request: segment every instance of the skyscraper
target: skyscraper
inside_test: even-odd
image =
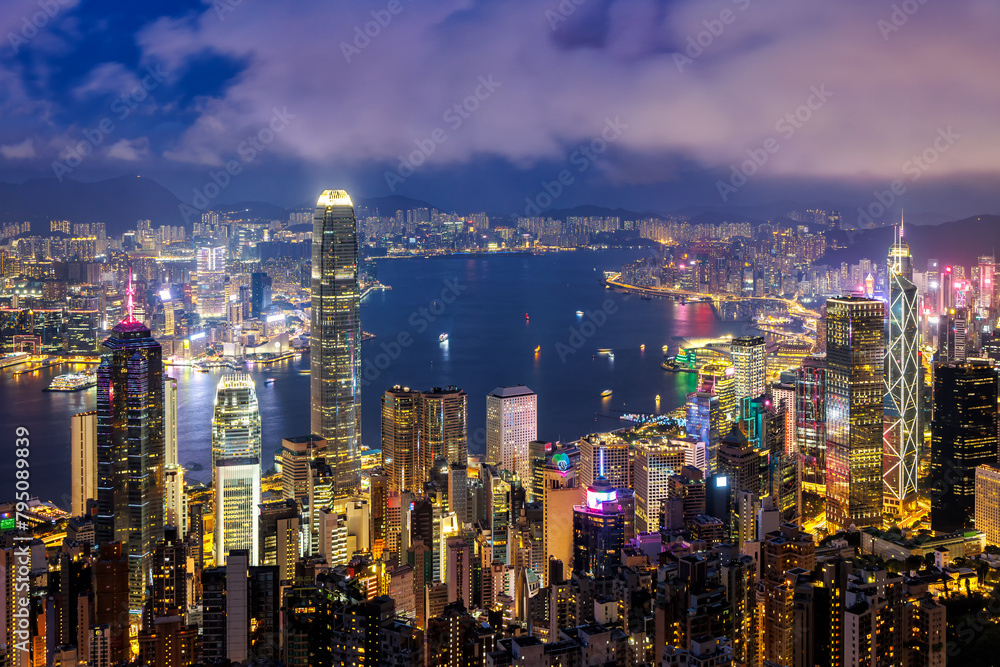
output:
[[[419,391],[397,385],[386,391],[382,398],[382,450],[383,464],[389,479],[389,488],[395,491],[412,493],[422,497],[425,470],[423,466],[420,444],[419,412],[421,395]]]
[[[225,288],[227,248],[223,246],[198,248],[196,257],[198,278],[198,314],[204,318],[216,318],[225,316]]]
[[[912,281],[912,262],[908,246],[903,239],[903,227],[901,222],[895,243],[890,247],[888,258],[889,298],[889,312],[885,361],[884,479],[886,498],[896,513],[901,511],[903,503],[917,492],[917,468],[920,437],[918,432],[919,388],[919,348],[917,290]]]
[[[255,272],[251,274],[251,317],[260,319],[262,315],[271,305],[272,278],[263,272]]]
[[[179,465],[178,440],[178,404],[177,379],[165,376],[164,381],[164,461],[165,465]]]
[[[161,345],[153,339],[149,329],[133,316],[133,289],[130,272],[126,304],[127,314],[102,344],[101,361],[97,371],[97,485],[98,517],[95,525],[99,543],[121,541],[128,558],[129,572],[129,610],[139,614],[144,600],[151,567],[151,556],[157,540],[162,539],[164,520],[164,491],[163,374]]]
[[[88,412],[75,415],[71,418],[71,509],[73,516],[81,516],[86,512],[87,500],[97,498],[97,412]]]
[[[580,456],[580,465],[578,473],[580,481],[579,486],[586,489],[593,485],[599,477],[604,477],[614,488],[632,488],[632,473],[629,452],[629,442],[614,433],[597,433],[585,436],[579,440]]]
[[[796,373],[795,393],[796,397],[796,444],[802,460],[802,479],[811,491],[825,498],[827,441],[826,434],[826,363],[825,356],[815,355],[804,359]]]
[[[360,357],[361,327],[360,323],[359,248],[353,204],[347,192],[340,190],[326,190],[319,197],[313,220],[311,318],[311,432],[327,440],[327,460],[336,471],[339,490],[344,491],[355,488],[359,484],[361,423],[360,398]]]
[[[735,373],[736,388],[735,392],[737,403],[746,398],[756,398],[765,393],[765,339],[760,336],[742,336],[732,340],[731,351]]]
[[[425,471],[429,469],[438,459],[445,459],[451,464],[468,465],[467,421],[467,393],[454,386],[443,388],[436,388],[423,392],[420,398],[420,429]]]
[[[974,518],[975,470],[977,466],[997,463],[997,375],[987,360],[977,360],[962,362],[938,363],[934,369],[934,407],[931,428],[931,527],[933,531],[953,532],[971,527]]]
[[[217,388],[213,426],[213,473],[216,512],[215,525],[215,557],[217,566],[224,565],[230,551],[245,549],[249,551],[252,563],[257,563],[258,538],[258,508],[260,504],[261,450],[261,422],[254,382],[247,373],[236,373],[222,377]]]
[[[599,478],[586,490],[586,504],[573,507],[573,568],[575,572],[592,574],[595,578],[615,576],[621,569],[621,550],[625,544],[625,512],[617,500],[616,490],[605,478]]]
[[[639,440],[635,446],[633,485],[635,501],[635,532],[655,532],[659,527],[662,501],[668,497],[670,477],[680,471],[686,463],[688,447],[684,445],[662,438]]]
[[[853,524],[859,528],[880,524],[883,504],[882,453],[884,377],[884,304],[880,301],[851,296],[828,299],[827,309],[826,425],[828,442],[826,480],[828,523],[843,529]]]
[[[499,386],[487,395],[487,418],[486,422],[487,438],[486,462],[514,472],[523,480],[525,485],[530,485],[531,475],[530,468],[529,443],[537,438],[537,395],[525,386]]]

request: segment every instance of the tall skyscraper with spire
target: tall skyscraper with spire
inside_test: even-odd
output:
[[[920,438],[918,423],[920,389],[919,382],[919,339],[917,289],[912,280],[912,260],[908,246],[904,240],[904,228],[902,218],[888,256],[888,281],[889,305],[884,381],[885,387],[884,405],[885,419],[883,438],[883,477],[888,505],[885,510],[900,513],[902,504],[916,494],[918,475],[917,469]]]
[[[327,441],[327,461],[337,473],[338,493],[354,488],[359,484],[361,423],[360,400],[360,350],[361,334],[360,315],[359,248],[353,204],[347,192],[340,190],[326,190],[319,197],[314,215],[312,254],[311,332],[311,432]]]
[[[162,354],[161,347],[144,324],[134,317],[134,290],[130,271],[126,302],[127,316],[113,328],[111,334],[102,344],[100,365],[97,370],[97,489],[98,515],[96,524],[97,538],[101,543],[120,541],[128,557],[129,571],[129,610],[139,614],[145,599],[155,544],[163,536],[164,514],[164,400]]]

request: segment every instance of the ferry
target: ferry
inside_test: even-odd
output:
[[[600,394],[602,398],[610,397],[612,395],[613,391],[611,389],[607,389],[603,391]]]
[[[609,348],[599,348],[597,351],[598,354],[613,354],[613,350]]]
[[[30,357],[28,353],[22,352],[13,352],[0,356],[0,368],[4,368],[26,362],[28,361]]]
[[[439,336],[439,341],[443,343],[448,341],[449,337],[447,333],[441,333]]]
[[[76,392],[96,386],[97,382],[96,373],[80,373],[78,374],[67,374],[56,376],[44,391],[57,392]]]

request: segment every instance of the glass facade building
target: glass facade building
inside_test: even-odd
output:
[[[359,267],[359,245],[353,204],[347,192],[340,190],[325,190],[318,200],[313,222],[311,312],[311,432],[327,441],[327,461],[337,472],[338,493],[357,488],[360,480],[360,446],[361,428],[360,395],[360,345],[361,341]]]

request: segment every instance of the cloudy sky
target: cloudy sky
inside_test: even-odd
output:
[[[832,2],[819,0],[287,0],[149,0],[133,3],[91,0],[5,0],[0,29],[0,181],[57,176],[87,181],[134,173],[152,176],[185,200],[228,165],[236,173],[218,201],[257,199],[291,206],[313,198],[324,187],[344,187],[369,198],[393,193],[426,199],[446,208],[523,212],[531,201],[544,210],[586,203],[662,212],[689,205],[738,206],[781,200],[836,203],[851,217],[899,180],[887,217],[902,204],[911,219],[932,221],[1000,210],[1000,148],[999,1],[989,0]]]

